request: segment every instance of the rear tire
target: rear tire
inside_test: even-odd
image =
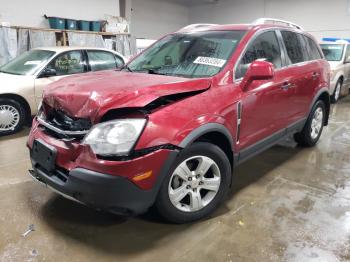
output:
[[[174,223],[186,223],[198,220],[207,216],[217,208],[227,194],[231,179],[231,168],[230,163],[225,153],[217,146],[213,144],[204,142],[197,142],[181,151],[170,170],[169,174],[164,180],[161,186],[155,205],[160,215],[168,221]]]
[[[25,122],[26,111],[25,110],[21,103],[15,100],[11,99],[4,98],[0,98],[0,136],[9,135],[13,134],[21,130]]]
[[[311,147],[315,145],[318,141],[322,133],[325,121],[326,113],[325,107],[325,103],[321,100],[318,100],[314,105],[309,116],[307,121],[302,131],[301,132],[294,135],[295,141],[301,146],[307,147]]]
[[[331,97],[331,101],[332,103],[336,103],[339,99],[341,95],[342,87],[342,80],[340,79],[339,78],[336,84],[335,89]]]

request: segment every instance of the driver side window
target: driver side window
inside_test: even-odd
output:
[[[239,63],[236,69],[235,75],[235,79],[240,79],[245,75],[250,64],[256,60],[264,60],[272,63],[275,68],[282,68],[282,63],[281,52],[277,37],[275,31],[270,31],[261,34],[251,43],[246,52]]]
[[[74,74],[80,73],[84,73],[85,71],[85,65],[83,56],[81,51],[72,51],[61,54],[52,61],[47,67],[49,69],[53,69],[56,71],[56,75],[58,76]]]

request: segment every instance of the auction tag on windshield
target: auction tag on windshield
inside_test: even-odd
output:
[[[196,60],[192,63],[199,64],[208,65],[210,66],[221,67],[219,68],[223,67],[226,62],[226,60],[216,58],[208,57],[204,57],[200,56],[196,58]]]
[[[25,65],[38,65],[42,62],[40,61],[28,61],[23,64]]]

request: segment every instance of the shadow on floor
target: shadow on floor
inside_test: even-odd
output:
[[[0,142],[3,141],[8,140],[15,139],[28,136],[30,131],[30,127],[24,127],[22,130],[15,134],[11,135],[7,135],[1,136],[0,134]]]
[[[139,253],[149,250],[163,239],[172,235],[177,235],[195,224],[179,225],[168,224],[163,222],[152,208],[147,214],[134,218],[128,218],[116,216],[97,211],[58,196],[55,196],[45,203],[40,211],[44,221],[58,234],[62,235],[84,243],[92,248],[113,254],[119,254],[123,255]],[[262,154],[248,161],[241,166],[234,172],[235,182],[232,189],[232,193],[227,201],[231,201],[240,190],[261,179],[277,166],[290,159],[301,150],[298,148],[276,146]],[[223,215],[229,211],[224,203],[213,215],[210,219]]]

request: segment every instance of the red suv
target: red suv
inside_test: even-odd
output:
[[[314,146],[319,139],[323,128],[328,122],[330,104],[329,89],[330,68],[313,36],[292,23],[261,20],[257,23],[249,25],[192,25],[164,37],[131,61],[120,71],[106,71],[68,77],[48,87],[45,91],[41,108],[33,123],[28,142],[33,168],[30,172],[33,177],[64,196],[95,208],[118,214],[140,214],[155,205],[162,216],[171,222],[182,223],[197,220],[210,214],[224,198],[233,181],[233,170],[240,163],[270,147],[291,134],[301,146]]]

